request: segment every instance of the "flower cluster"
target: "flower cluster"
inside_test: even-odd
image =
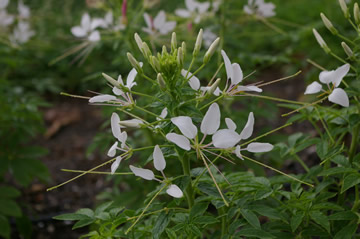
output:
[[[275,6],[273,3],[267,3],[263,1],[265,0],[248,0],[248,4],[244,6],[244,12],[250,15],[255,15],[266,18],[275,16],[275,10],[274,12]]]

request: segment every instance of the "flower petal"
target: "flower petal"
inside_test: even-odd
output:
[[[320,92],[322,88],[322,85],[319,83],[315,81],[314,82],[307,86],[307,87],[304,93],[305,95],[308,94],[314,94]]]
[[[118,145],[118,141],[116,141],[111,147],[108,152],[107,155],[110,157],[114,157],[116,153],[116,150]]]
[[[110,101],[114,101],[118,98],[114,97],[116,96],[105,94],[101,95],[99,95],[92,97],[89,99],[89,103],[98,103]]]
[[[91,24],[91,20],[89,15],[88,13],[84,13],[82,16],[81,23],[81,27],[86,31],[90,31]]]
[[[166,162],[164,158],[163,154],[159,146],[157,144],[154,148],[153,156],[154,162],[154,166],[158,171],[162,171],[164,170],[166,166]]]
[[[122,159],[121,156],[116,157],[116,160],[112,163],[111,168],[111,174],[114,174],[117,169],[119,166]]]
[[[189,10],[183,9],[176,9],[175,12],[176,15],[184,18],[189,18],[191,16],[191,12],[187,11]]]
[[[134,82],[135,78],[137,74],[137,72],[135,68],[133,68],[129,73],[127,78],[126,87],[131,90],[131,89],[135,84],[136,86],[136,82]]]
[[[243,79],[243,73],[239,64],[238,63],[234,63],[232,64],[233,72],[233,77],[231,79],[231,83],[232,85],[236,85],[242,81]]]
[[[176,185],[175,184],[171,184],[166,191],[166,193],[175,198],[179,198],[183,197],[183,193],[180,188]]]
[[[339,88],[335,88],[329,96],[328,98],[330,102],[332,102],[340,105],[344,107],[348,107],[349,105],[349,99],[347,94],[343,89]]]
[[[163,119],[165,119],[168,113],[168,111],[166,107],[162,110],[162,111],[158,118]]]
[[[116,113],[112,113],[111,120],[111,126],[112,132],[114,137],[119,139],[121,133],[120,124],[119,125],[120,121],[120,118],[118,114]]]
[[[195,138],[198,132],[196,127],[193,123],[191,118],[187,116],[181,116],[177,117],[171,118],[172,123],[176,125],[179,129],[183,135],[191,139]]]
[[[71,33],[76,37],[85,37],[87,34],[86,30],[79,26],[76,26],[71,28]]]
[[[237,87],[237,91],[251,91],[258,92],[262,92],[262,89],[258,87],[253,85],[248,85],[250,86],[239,86]]]
[[[168,140],[174,143],[179,147],[185,150],[189,151],[191,149],[190,144],[190,142],[185,136],[174,133],[168,133],[166,136],[167,140]]]
[[[220,111],[219,106],[217,103],[213,103],[209,108],[204,117],[201,124],[200,128],[201,132],[205,135],[211,135],[215,133],[218,129],[220,125]]]
[[[166,21],[166,16],[165,11],[161,10],[154,19],[153,25],[154,23],[154,28],[158,29],[160,30],[163,26]]]
[[[227,76],[227,80],[228,79],[233,77],[233,68],[229,59],[227,55],[224,50],[221,50],[221,54],[223,57],[224,62]]]
[[[253,132],[254,122],[254,117],[253,112],[250,112],[249,117],[248,115],[248,120],[245,126],[240,134],[241,139],[247,139],[251,136]]]
[[[131,165],[130,166],[130,170],[137,176],[142,178],[146,180],[151,180],[155,179],[155,175],[154,174],[151,170],[139,168],[135,167]]]
[[[334,87],[338,87],[340,84],[342,80],[346,75],[348,72],[350,68],[350,65],[347,63],[340,67],[335,70],[335,75],[337,76],[333,79],[332,83],[336,86]]]
[[[88,36],[88,40],[91,42],[96,42],[100,40],[100,35],[99,31],[94,31]]]
[[[121,148],[124,149],[126,144],[127,136],[127,132],[125,131],[121,133],[118,139],[119,139],[119,140],[122,144],[121,143]]]
[[[224,149],[233,147],[241,140],[240,135],[233,130],[227,129],[222,129],[218,131],[212,136],[213,145],[218,148],[222,148]]]
[[[334,70],[330,71],[323,71],[319,74],[319,78],[320,82],[325,83],[323,84],[327,84],[331,83],[336,76],[336,74]]]
[[[239,158],[243,160],[244,160],[244,159],[241,154],[241,146],[239,145],[237,145],[234,151],[235,155]]]
[[[255,143],[251,143],[247,146],[246,150],[250,152],[256,153],[263,152],[267,152],[272,150],[274,146],[268,143],[261,143],[253,142]]]
[[[199,79],[195,76],[192,76],[189,80],[188,82],[191,88],[195,90],[198,90],[200,87],[200,83]],[[181,71],[182,76],[185,78],[187,73],[187,70],[183,69]],[[192,74],[193,73],[189,72],[188,76],[191,76]]]
[[[225,118],[225,122],[228,128],[229,129],[235,131],[237,127],[237,126],[232,119],[228,118]]]

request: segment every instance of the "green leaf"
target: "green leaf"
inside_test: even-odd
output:
[[[95,220],[96,219],[90,218],[85,218],[87,219],[83,219],[77,222],[72,228],[73,230],[79,228],[92,224]]]
[[[341,193],[345,192],[348,189],[360,183],[360,174],[358,173],[354,173],[347,175],[344,179],[344,181],[341,189]]]
[[[31,237],[32,231],[32,223],[30,219],[28,217],[24,216],[20,218],[16,218],[16,225],[18,230],[23,237],[23,238],[28,239],[32,238]]]
[[[193,223],[200,224],[213,224],[219,222],[217,221],[220,221],[215,218],[210,216],[198,216],[200,217],[195,217],[197,218],[193,219]]]
[[[323,141],[319,142],[316,146],[316,151],[319,157],[323,160],[328,152],[328,143],[326,141]]]
[[[67,213],[69,214],[64,214],[57,216],[53,217],[53,219],[60,220],[67,220],[71,221],[76,220],[80,220],[84,219],[89,218],[88,216],[80,214],[72,213]]]
[[[257,216],[256,215],[256,214],[249,210],[245,209],[241,209],[240,211],[242,215],[249,224],[258,229],[260,229],[261,228],[260,223]]]
[[[339,212],[331,215],[328,217],[330,221],[331,220],[351,220],[358,219],[357,213],[356,215],[354,212],[350,211],[342,211],[344,212]]]
[[[245,220],[236,220],[232,222],[229,227],[228,231],[230,235],[233,235],[235,233],[238,228],[246,224]]]
[[[259,189],[261,190],[257,190],[254,197],[254,200],[259,200],[264,199],[270,196],[273,192],[271,189]]]
[[[326,229],[329,234],[330,232],[330,224],[327,216],[326,216],[322,213],[319,211],[313,211],[309,213],[311,214],[310,215],[311,219],[321,226]]]
[[[348,225],[344,227],[339,231],[335,234],[334,239],[351,239],[354,234],[356,231],[358,227],[359,226],[355,223],[349,223]]]
[[[199,237],[203,236],[202,235],[202,233],[197,226],[193,224],[189,224],[186,228],[189,233],[189,234],[198,236]]]
[[[0,186],[0,197],[3,198],[15,198],[21,195],[20,190],[19,192],[16,188],[8,186]]]
[[[178,238],[175,232],[176,231],[171,230],[173,229],[166,228],[165,231],[166,231],[167,235],[169,238],[170,239],[177,239]]]
[[[79,209],[77,212],[76,210],[76,214],[86,215],[86,216],[91,218],[94,217],[94,213],[93,210],[92,210],[88,208],[83,208]]]
[[[14,201],[10,199],[0,199],[0,213],[4,215],[9,216],[20,217],[22,214],[21,210],[17,203]]]
[[[303,220],[305,213],[301,211],[302,212],[296,212],[294,216],[291,219],[290,223],[292,231],[295,232],[296,230],[299,226]]]
[[[161,212],[157,219],[152,231],[153,237],[153,238],[157,239],[160,238],[161,235],[165,229],[168,225],[170,221],[172,214],[173,213],[167,213],[163,211],[164,212]]]
[[[190,220],[196,217],[204,214],[207,209],[209,204],[207,203],[197,203],[191,208],[190,215]]]
[[[248,237],[252,237],[264,239],[268,239],[275,238],[274,236],[267,232],[260,229],[252,228],[245,228],[247,229],[242,229],[241,231],[237,233],[237,235],[242,236]]]
[[[110,220],[110,218],[111,218],[109,213],[107,212],[102,212],[98,214],[94,217],[100,219],[104,221]]]
[[[318,175],[321,176],[327,176],[339,174],[346,173],[356,172],[357,171],[351,168],[339,167],[335,167],[333,168],[332,168],[325,170]]]
[[[0,236],[3,236],[5,238],[10,238],[10,226],[9,222],[7,218],[1,215],[0,216]]]
[[[104,203],[97,207],[95,211],[95,215],[96,215],[104,211],[113,204],[113,201],[108,202]]]

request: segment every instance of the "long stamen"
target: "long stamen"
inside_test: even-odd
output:
[[[208,150],[204,149],[203,150],[205,151],[216,156],[221,158],[229,162],[230,163],[235,164],[237,164],[229,159],[227,159],[227,158],[217,154]]]
[[[231,185],[231,184],[227,179],[225,176],[215,164],[213,164],[211,160],[204,154],[203,155],[208,161],[220,174],[229,185]]]

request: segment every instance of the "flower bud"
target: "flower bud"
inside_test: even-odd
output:
[[[179,66],[182,66],[183,64],[183,55],[182,48],[180,47],[178,48],[177,57],[177,61]]]
[[[136,33],[135,32],[134,36],[136,43],[138,47],[142,54],[144,54],[143,46],[143,42],[139,35]]]
[[[218,78],[212,85],[212,87],[211,85],[207,93],[210,95],[212,95],[220,83],[221,79],[222,78]]]
[[[177,47],[177,43],[176,34],[175,32],[172,33],[171,42],[171,51],[174,52]]]
[[[155,56],[151,56],[150,59],[151,63],[153,67],[156,72],[160,72],[161,70],[160,64],[158,60]]]
[[[161,90],[165,90],[166,88],[166,84],[161,74],[162,73],[158,73],[157,78],[157,80]]]
[[[347,20],[350,16],[349,10],[345,1],[346,0],[339,0],[339,3],[344,15]]]
[[[110,76],[104,73],[102,73],[102,76],[112,85],[119,88],[119,90],[120,88],[121,90],[120,83]]]
[[[149,47],[146,42],[143,42],[142,44],[143,50],[143,54],[145,58],[149,59],[150,56],[152,56],[152,53]]]
[[[166,46],[164,45],[163,44],[162,51],[162,56],[166,55],[168,53],[167,50]]]
[[[193,57],[196,57],[198,54],[200,50],[202,42],[203,35],[203,31],[201,28],[200,30],[197,37],[193,53]]]
[[[326,27],[332,34],[337,35],[338,33],[338,32],[333,25],[329,19],[322,13],[320,13],[320,15],[324,24]]]
[[[354,12],[354,19],[356,24],[359,25],[360,25],[360,12],[358,3],[355,3],[354,6],[354,10],[353,8]]]
[[[128,52],[127,55],[129,61],[133,67],[134,68],[135,68],[138,73],[142,73],[142,69],[138,61],[133,57],[131,53]]]
[[[205,55],[203,59],[203,63],[206,64],[207,64],[216,50],[219,44],[220,40],[219,36],[210,46],[206,53],[205,54]]]
[[[344,51],[349,58],[353,59],[354,57],[353,51],[351,49],[345,42],[342,42],[341,45],[343,47]]]
[[[182,42],[181,49],[182,47],[182,51],[183,57],[182,55],[183,59],[185,59],[186,49],[186,43],[184,42]]]
[[[323,48],[326,53],[329,53],[331,51],[329,47],[328,47],[326,43],[321,36],[317,31],[316,29],[313,29],[313,33],[317,41],[321,47],[322,48]]]
[[[127,120],[121,121],[119,122],[120,126],[131,128],[140,128],[141,124],[143,124],[143,122],[141,120],[137,119],[129,119],[131,120]]]

